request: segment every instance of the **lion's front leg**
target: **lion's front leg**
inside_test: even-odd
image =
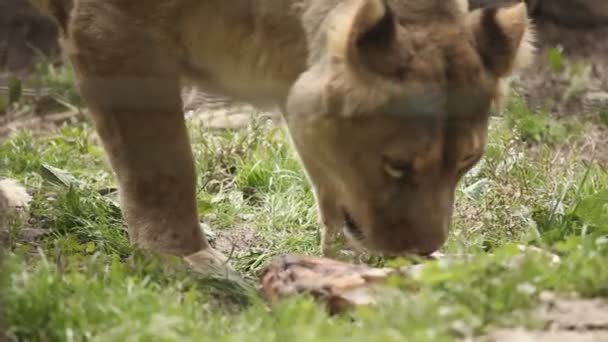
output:
[[[83,94],[90,107],[95,126],[104,146],[119,182],[121,204],[129,229],[130,240],[139,247],[173,255],[188,255],[208,247],[198,224],[195,197],[195,172],[187,133],[181,110],[177,81],[168,77],[150,76],[115,76],[93,77],[85,75],[81,82]]]
[[[144,77],[89,78],[85,76],[82,82],[83,93],[90,104],[95,125],[119,182],[121,206],[127,222],[130,240],[136,246],[164,254],[182,256],[199,269],[215,268],[225,263],[225,258],[218,252],[212,250],[199,227],[195,195],[195,172],[188,135],[181,108],[177,79],[156,76]]]
[[[104,50],[104,44],[97,39],[87,42],[88,36],[80,35],[78,54],[70,56],[75,68],[80,91],[88,106],[97,131],[119,183],[121,208],[127,223],[130,241],[138,247],[163,254],[184,257],[192,263],[207,263],[197,269],[215,264],[224,265],[225,259],[220,253],[212,250],[199,227],[195,195],[195,169],[188,135],[182,110],[178,70],[160,48],[149,45],[137,46],[146,37],[133,37],[133,43],[117,53],[117,45]],[[131,53],[130,46],[137,47]]]

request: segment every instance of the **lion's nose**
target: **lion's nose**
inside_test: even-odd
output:
[[[404,239],[404,244],[401,246],[402,252],[413,253],[421,255],[429,255],[439,250],[443,245],[447,239],[447,230],[442,226],[437,227],[426,227],[426,229],[422,227],[416,229],[412,229],[412,238],[408,239]]]
[[[447,239],[450,220],[442,218],[416,222],[404,222],[394,225],[390,228],[379,229],[372,238],[372,242],[373,248],[388,254],[397,255],[413,254],[424,255],[428,255],[440,249]]]
[[[440,229],[438,233],[434,234],[427,234],[418,244],[415,248],[418,254],[426,256],[438,251],[443,245],[446,242],[448,234],[447,235],[447,230]]]

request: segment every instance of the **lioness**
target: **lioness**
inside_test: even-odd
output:
[[[480,158],[484,150],[490,106],[499,98],[504,80],[531,59],[531,30],[525,4],[470,10],[464,0],[30,0],[53,17],[60,28],[62,48],[74,67],[80,92],[89,106],[91,117],[120,184],[121,204],[129,229],[130,241],[142,248],[185,258],[196,264],[218,264],[225,259],[210,247],[199,227],[195,197],[195,173],[179,90],[184,81],[194,82],[204,91],[231,97],[264,108],[274,106],[281,109],[291,139],[313,188],[324,227],[323,252],[331,256],[333,243],[343,232],[350,241],[368,250],[389,255],[408,253],[428,254],[440,248],[448,235],[456,183]]]

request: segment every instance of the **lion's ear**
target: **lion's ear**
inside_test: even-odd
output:
[[[486,68],[497,77],[503,77],[507,76],[516,69],[526,66],[532,61],[534,50],[532,44],[533,30],[530,24],[525,3],[521,2],[515,5],[505,7],[478,9],[469,13],[467,18],[469,26],[474,35],[477,49]]]
[[[396,42],[397,24],[393,11],[384,0],[353,0],[344,2],[333,12],[329,25],[327,34],[328,40],[328,50],[334,60],[338,60],[355,69],[362,67],[374,72],[389,73],[398,68],[398,64],[404,63],[404,58],[396,57],[394,47]]]

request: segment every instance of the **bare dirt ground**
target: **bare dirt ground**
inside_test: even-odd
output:
[[[536,310],[536,315],[545,325],[545,330],[531,331],[519,328],[498,330],[488,336],[481,338],[479,342],[603,342],[608,341],[608,301],[597,299],[555,298],[548,294],[544,304]]]

